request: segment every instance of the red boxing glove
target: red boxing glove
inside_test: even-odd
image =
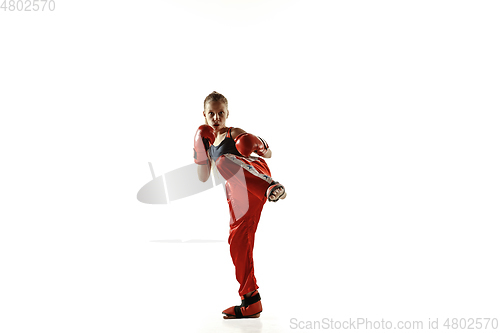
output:
[[[249,133],[242,133],[235,138],[235,144],[238,151],[245,157],[249,157],[252,152],[254,152],[260,156],[264,155],[269,147],[265,141],[259,137],[253,135]]]
[[[201,125],[198,129],[195,134],[194,141],[194,162],[200,165],[204,165],[208,164],[208,160],[207,151],[212,144],[215,140],[215,135],[214,130],[211,126],[207,125]]]

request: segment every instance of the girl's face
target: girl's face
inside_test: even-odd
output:
[[[207,102],[205,108],[204,115],[209,125],[215,129],[216,131],[221,129],[225,127],[225,122],[229,114],[226,104],[222,102]]]

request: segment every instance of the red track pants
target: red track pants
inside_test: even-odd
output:
[[[272,180],[270,170],[265,161],[261,158],[252,157],[246,158],[226,153],[217,160],[217,167],[221,175],[226,179],[225,188],[230,215],[230,229],[228,241],[230,248],[230,253],[235,267],[236,279],[240,283],[239,294],[241,296],[259,288],[254,275],[253,253],[255,234],[263,207],[267,200],[265,194]]]

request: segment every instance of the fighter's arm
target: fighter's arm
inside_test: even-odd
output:
[[[245,131],[240,128],[233,127],[231,130],[231,136],[233,139],[237,137],[239,135],[243,133],[246,133],[246,131]]]
[[[215,140],[215,134],[213,128],[207,125],[201,125],[198,129],[195,134],[194,143],[194,155],[193,157],[196,164],[198,164],[197,172],[200,181],[206,182],[210,176],[211,161],[209,155],[208,150]]]
[[[210,160],[208,161],[210,162],[204,165],[198,165],[198,176],[200,181],[205,182],[209,179],[210,175],[211,168]]]
[[[235,128],[234,126],[231,130],[231,136],[234,140],[239,135],[244,133],[248,133],[240,128]],[[272,151],[268,147],[267,150],[265,154],[260,156],[267,158],[271,158],[272,154]],[[260,138],[258,139],[262,140],[263,142],[265,141]],[[266,143],[265,143],[266,145],[268,144]]]

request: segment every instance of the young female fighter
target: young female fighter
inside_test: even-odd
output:
[[[199,179],[204,182],[209,178],[214,164],[225,180],[225,190],[230,213],[230,232],[228,241],[232,260],[235,266],[236,278],[240,285],[239,294],[242,301],[241,305],[230,307],[223,311],[224,319],[241,318],[258,318],[262,309],[261,300],[254,274],[253,255],[254,239],[256,230],[263,207],[267,200],[275,202],[286,197],[285,188],[271,178],[271,173],[265,161],[261,157],[250,156],[252,152],[265,158],[270,158],[272,153],[265,140],[246,132],[240,128],[226,127],[225,123],[229,113],[227,99],[222,95],[214,91],[204,100],[204,109],[205,125],[201,125],[196,133],[194,143],[194,155],[195,163],[199,164],[198,169]]]

